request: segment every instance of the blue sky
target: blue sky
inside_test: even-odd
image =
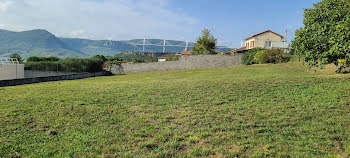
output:
[[[253,34],[261,32],[269,29],[283,35],[285,30],[289,31],[288,42],[294,38],[294,31],[298,28],[302,27],[303,13],[303,9],[312,7],[312,4],[319,2],[320,0],[252,0],[248,1],[244,0],[222,0],[218,1],[210,0],[0,0],[0,29],[7,29],[16,31],[20,31],[34,29],[46,29],[58,36],[68,37],[98,39],[125,40],[139,38],[157,38],[194,41],[200,34],[201,28],[209,28],[218,40],[220,45],[224,45],[232,47],[239,47],[241,40]]]
[[[223,0],[219,1],[207,0],[196,1],[174,0],[170,4],[175,8],[181,8],[190,15],[199,19],[201,27],[209,27],[219,40],[226,40],[222,42],[236,47],[240,46],[240,40],[250,36],[250,35],[264,31],[268,29],[284,35],[285,30],[289,31],[288,41],[291,41],[294,37],[295,30],[303,26],[302,22],[303,20],[303,8],[311,8],[313,5],[321,0],[252,0],[248,1],[244,0]]]

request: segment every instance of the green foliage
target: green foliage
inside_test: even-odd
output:
[[[282,49],[274,48],[272,49],[268,49],[260,51],[254,56],[254,61],[257,63],[263,64],[266,63],[276,63],[287,62],[291,59],[291,55],[286,53],[284,53]]]
[[[96,59],[98,60],[102,60],[104,62],[108,60],[104,55],[96,55],[90,58],[93,60]]]
[[[203,69],[166,71],[141,73],[130,73],[126,75],[96,77],[81,80],[61,81],[0,88],[0,157],[142,157],[253,157],[323,157],[327,155],[350,157],[350,107],[349,74],[336,74],[332,71],[326,73],[309,71],[302,63],[290,63]],[[57,135],[46,134],[51,131],[56,131]]]
[[[144,63],[145,61],[144,57],[133,57],[132,60],[132,62],[137,63]]]
[[[159,60],[155,57],[149,56],[145,56],[147,57],[144,57],[144,62],[148,63],[149,62],[156,62]]]
[[[52,56],[48,57],[44,57],[30,56],[32,57],[28,57],[26,61],[29,62],[35,62],[50,61],[54,61],[52,62],[56,61],[59,61],[60,59],[60,58]]]
[[[255,64],[254,57],[256,54],[257,53],[265,49],[259,48],[254,48],[248,51],[248,52],[243,54],[242,59],[242,64],[246,65],[250,65]]]
[[[25,62],[25,69],[28,70],[51,71],[74,72],[80,73],[81,72],[98,72],[102,71],[103,60],[99,59],[89,59],[71,58],[67,58],[58,61],[52,62],[54,61],[42,61],[36,62],[38,61]]]
[[[119,65],[123,62],[123,59],[118,57],[110,57],[112,58],[108,58],[108,62],[109,60],[112,64],[116,64]]]
[[[191,156],[198,157],[207,157],[213,154],[209,149],[201,147],[195,147],[193,148],[189,151],[191,155]]]
[[[295,36],[295,40],[293,41],[292,46],[295,50],[295,53],[302,57],[304,61],[308,63],[310,67],[318,67],[330,63],[338,64],[337,59],[350,59],[350,0],[323,0],[315,5],[312,9],[305,9],[304,17],[304,23],[305,27],[297,30]]]
[[[146,57],[141,56],[137,56],[132,58],[132,62],[137,63],[141,63],[156,62],[157,60],[158,59],[150,56],[144,56]]]
[[[193,55],[200,54],[216,54],[215,48],[216,50],[217,39],[216,39],[211,35],[210,30],[205,28],[205,29],[202,30],[202,35],[198,38],[196,44],[193,46],[192,51],[193,49],[192,53]]]
[[[15,53],[11,55],[10,58],[12,58],[16,59],[21,63],[23,60],[21,56],[19,54]]]
[[[172,56],[168,56],[166,59],[166,61],[178,61],[179,60],[179,56],[175,55],[170,55]]]

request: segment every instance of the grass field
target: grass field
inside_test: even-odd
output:
[[[313,72],[297,62],[285,64],[242,66],[226,68],[169,71],[141,73],[132,73],[125,75],[101,77],[70,81],[52,82],[12,87],[0,88],[0,157],[144,157],[292,157],[350,157],[350,74],[333,74],[334,70]]]

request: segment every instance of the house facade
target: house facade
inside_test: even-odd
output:
[[[267,49],[276,48],[280,48],[284,50],[286,54],[287,53],[288,53],[290,49],[290,44],[286,42],[282,42],[282,39],[284,39],[284,36],[281,35],[270,30],[266,30],[266,31],[256,34],[245,39],[245,46],[235,49],[230,52],[231,54],[240,53],[244,53],[254,48],[263,48]]]
[[[272,48],[274,43],[281,43],[281,41],[284,37],[281,35],[274,32],[270,30],[266,30],[266,31],[259,33],[245,39],[245,45],[248,50],[250,49],[257,48]]]

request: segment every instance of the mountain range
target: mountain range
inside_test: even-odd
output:
[[[143,47],[144,39],[138,39],[122,41],[102,40],[95,40],[72,38],[57,37],[46,30],[41,29],[19,32],[4,30],[0,30],[0,56],[6,57],[16,52],[24,58],[31,56],[42,56],[46,57],[51,56],[56,56],[61,58],[74,57],[90,57],[99,54],[109,56],[113,56],[122,52],[129,51],[143,51]],[[163,52],[163,48],[164,40],[158,39],[147,39],[145,42],[144,50],[148,52]],[[186,46],[186,41],[166,40],[166,46],[165,53],[180,53]],[[228,50],[231,48],[225,47],[221,47],[217,50],[222,51]],[[187,46],[192,47],[195,43],[189,42]]]

